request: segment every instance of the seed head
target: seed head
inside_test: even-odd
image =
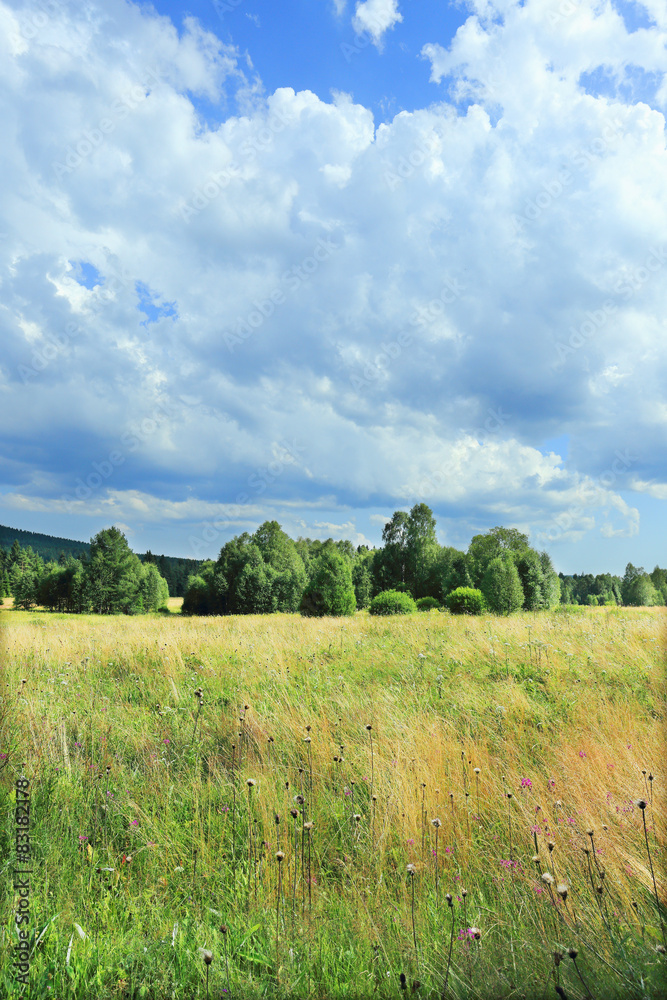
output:
[[[578,950],[575,948],[571,948],[569,949],[568,950],[568,954],[570,958],[574,961],[577,958],[578,954]]]
[[[592,828],[588,828],[586,831],[587,835],[592,838],[594,837],[594,829]]]
[[[274,814],[274,821],[276,825],[279,825],[280,821],[280,817],[278,814]]]
[[[540,863],[540,859],[539,855],[535,855],[532,857],[532,861],[536,864],[538,864]]]
[[[541,876],[542,881],[549,885],[554,885],[554,879],[552,875],[548,872],[544,872]]]
[[[477,775],[479,774],[481,769],[479,767],[475,767],[474,769],[474,773]]]
[[[224,924],[222,924],[219,929],[223,936],[227,934],[228,930],[227,926]]]
[[[464,899],[467,895],[467,891],[466,889],[462,889],[461,892],[462,897],[464,897]]]
[[[372,726],[371,724],[367,724],[366,726],[366,730],[370,732],[372,730]]]
[[[508,799],[510,799],[514,796],[513,795],[512,793],[508,791],[506,794]]]
[[[558,967],[563,958],[563,954],[560,950],[556,950],[553,954],[553,956],[556,967]]]
[[[307,821],[303,826],[304,830],[310,831],[314,828],[314,823],[311,821]]]
[[[666,954],[667,950],[664,945],[660,944],[656,944],[655,949],[656,953],[662,954]]]
[[[246,779],[246,784],[248,788],[252,788],[256,785],[256,781],[251,778]]]
[[[312,741],[310,736],[306,736],[304,739],[304,743],[305,741],[309,745]]]
[[[447,893],[446,896],[447,903],[449,907],[453,907],[453,901],[451,893]]]
[[[590,853],[590,849],[588,846],[584,846],[583,845],[582,850],[585,855],[589,855],[591,852]]]
[[[555,842],[553,840],[549,840],[547,844],[550,853],[554,851],[555,846]]]
[[[204,962],[208,966],[210,966],[213,960],[213,955],[211,951],[206,949],[200,948],[200,953]]]
[[[297,810],[293,808],[290,811],[291,816],[295,819],[297,819],[299,814]]]
[[[596,887],[596,891],[601,895],[603,892],[603,887],[601,884]]]
[[[299,805],[303,805],[305,802],[305,798],[300,794],[299,794],[295,796],[294,801]]]
[[[564,883],[559,883],[556,888],[556,891],[561,898],[566,901],[569,889],[568,885]]]
[[[647,805],[647,804],[646,800],[639,798],[641,799],[637,800],[636,805],[643,811],[644,811]]]
[[[279,864],[283,861],[285,856],[283,852],[279,850],[279,851],[276,852],[275,857]]]
[[[432,824],[436,829],[442,826],[441,821],[439,818],[433,818],[431,821]]]
[[[354,815],[354,819],[356,823],[359,823],[361,821],[362,817],[360,814],[356,813]]]
[[[414,864],[410,862],[407,866],[407,873],[412,876],[414,876],[416,872],[416,868]]]
[[[471,927],[470,930],[473,934],[475,940],[479,940],[481,937],[481,932],[479,928],[475,927]]]

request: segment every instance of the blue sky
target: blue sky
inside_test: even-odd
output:
[[[119,0],[0,0],[0,121],[5,146],[0,205],[0,523],[82,539],[115,522],[136,549],[210,558],[232,536],[275,517],[290,534],[377,544],[390,513],[423,500],[436,512],[441,542],[465,549],[472,535],[499,524],[518,527],[564,571],[622,572],[626,563],[666,565],[667,435],[667,148],[667,13],[663,0],[421,0],[301,0],[278,5],[260,0],[140,4]]]

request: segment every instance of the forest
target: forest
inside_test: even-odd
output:
[[[276,521],[266,521],[252,534],[245,532],[224,544],[216,560],[181,560],[147,553],[140,557],[132,552],[123,533],[115,526],[101,531],[87,544],[40,536],[40,549],[22,543],[31,533],[17,533],[9,545],[12,529],[2,529],[0,555],[0,599],[12,595],[14,607],[28,610],[35,606],[66,613],[133,614],[166,611],[169,596],[183,596],[183,615],[216,615],[301,612],[304,616],[347,615],[366,608],[375,615],[441,608],[469,614],[548,610],[560,606],[650,606],[667,604],[667,570],[657,567],[650,573],[629,563],[623,577],[610,574],[557,574],[548,553],[530,547],[528,536],[513,528],[496,527],[473,537],[466,551],[438,544],[435,518],[429,506],[420,502],[408,512],[397,510],[383,528],[382,547],[355,546],[348,540],[291,539]]]

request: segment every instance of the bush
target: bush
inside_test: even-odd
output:
[[[440,604],[437,599],[431,596],[425,596],[417,599],[416,604],[417,610],[426,612],[431,610],[440,608]]]
[[[480,590],[468,587],[459,587],[449,594],[447,600],[447,604],[451,612],[455,614],[461,614],[478,615],[483,613],[487,610],[485,598]]]
[[[417,611],[417,606],[412,598],[409,594],[394,590],[390,590],[378,594],[372,601],[369,608],[370,614],[377,615],[407,614],[412,613]]]

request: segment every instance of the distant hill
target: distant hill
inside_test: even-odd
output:
[[[0,548],[9,551],[16,539],[22,548],[30,548],[46,562],[59,560],[62,552],[66,556],[85,560],[90,550],[90,543],[0,525]],[[171,597],[184,597],[188,576],[197,572],[201,560],[179,558],[149,553],[138,554],[141,560],[155,562],[161,575],[167,580]]]
[[[10,549],[16,539],[22,548],[30,547],[46,561],[57,561],[61,552],[76,558],[81,558],[82,554],[90,551],[90,543],[72,540],[0,525],[0,548]]]

